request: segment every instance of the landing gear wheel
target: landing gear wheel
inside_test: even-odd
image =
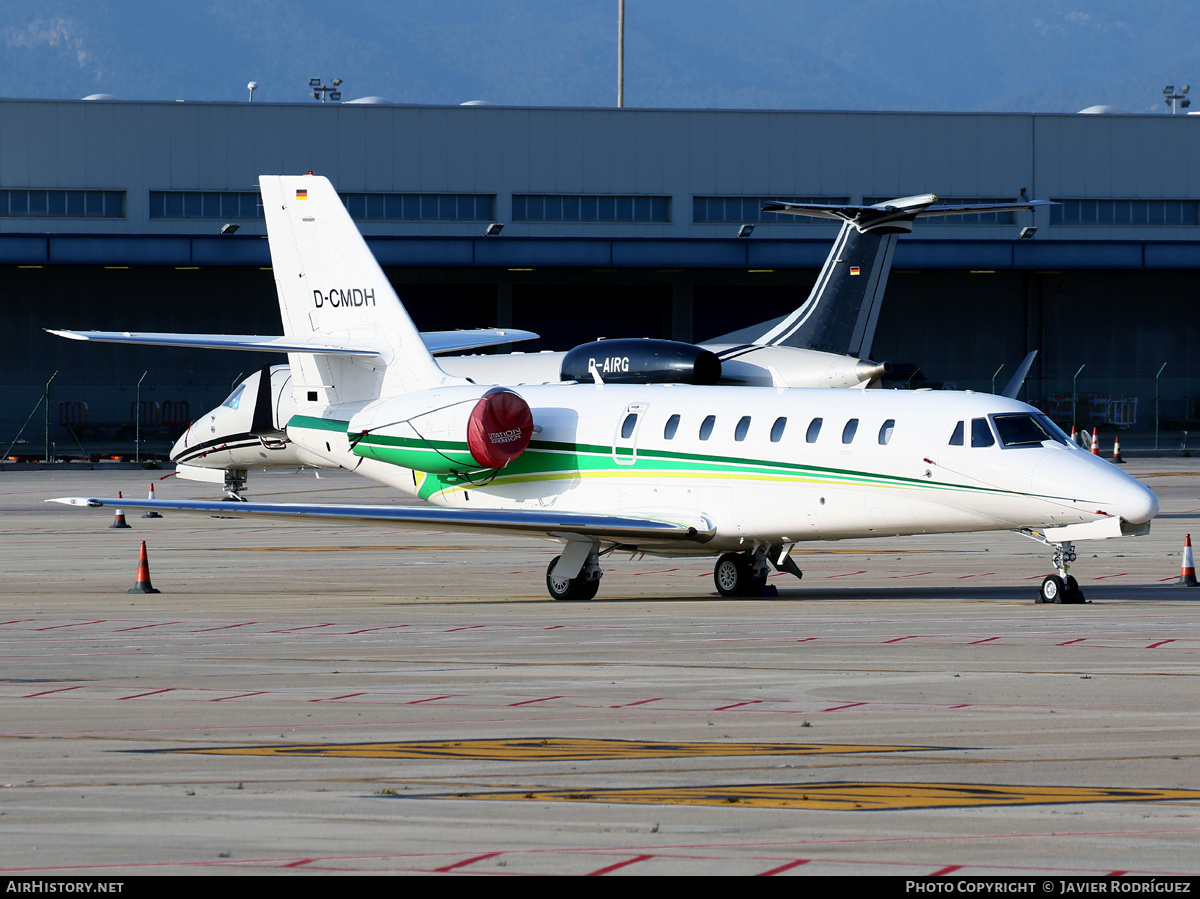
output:
[[[714,582],[719,593],[725,597],[761,595],[762,588],[766,582],[766,575],[754,576],[750,561],[745,554],[729,552],[722,555],[718,560],[714,569]]]
[[[1045,577],[1042,583],[1037,602],[1051,604],[1064,602],[1067,588],[1063,578],[1054,575]]]
[[[598,591],[600,579],[588,581],[582,573],[574,578],[563,578],[554,576],[554,570],[560,557],[555,557],[548,566],[546,577],[547,589],[553,599],[559,601],[588,601],[595,597]]]

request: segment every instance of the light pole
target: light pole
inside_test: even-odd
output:
[[[1166,85],[1163,90],[1165,104],[1171,107],[1173,116],[1181,108],[1185,109],[1190,106],[1190,101],[1186,96],[1190,89],[1190,85],[1184,85],[1179,93],[1176,93],[1174,85]]]
[[[311,91],[310,96],[314,99],[319,99],[324,105],[327,96],[330,101],[337,102],[341,101],[341,93],[338,89],[343,82],[341,79],[332,79],[331,86],[323,85],[321,78],[311,78],[309,84]]]

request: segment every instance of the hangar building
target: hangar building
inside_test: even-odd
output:
[[[657,336],[699,341],[774,317],[799,305],[811,286],[837,227],[758,211],[763,199],[861,203],[932,191],[949,202],[1049,199],[1061,204],[1031,212],[918,221],[913,234],[900,239],[871,357],[894,363],[899,384],[998,390],[1028,349],[1041,350],[1023,396],[1064,420],[1062,403],[1076,391],[1079,418],[1153,430],[1156,394],[1162,418],[1184,427],[1200,392],[1196,295],[1200,274],[1200,118],[1165,115],[980,114],[398,106],[383,101],[334,104],[129,102],[106,99],[75,101],[0,100],[0,373],[0,437],[5,447],[31,415],[22,440],[40,452],[44,435],[64,452],[74,446],[65,422],[89,445],[128,442],[134,421],[160,446],[170,428],[220,402],[238,376],[276,357],[81,344],[46,335],[45,327],[274,334],[280,327],[256,183],[259,173],[318,172],[333,181],[421,329],[512,325],[544,335],[527,349],[563,349],[600,336]],[[48,415],[37,404],[53,374]],[[504,224],[498,236],[484,235],[490,223]]]

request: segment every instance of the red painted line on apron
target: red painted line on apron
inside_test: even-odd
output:
[[[900,579],[916,577],[929,575],[934,572],[929,571],[924,572],[899,576],[889,576],[889,579]]]
[[[265,632],[269,634],[279,634],[290,633],[309,630],[312,629],[320,629],[335,626],[335,623],[324,623],[322,624],[289,628]]]
[[[222,697],[210,700],[212,702],[219,702],[228,700],[260,695],[265,695],[270,691],[252,691],[249,692]]]
[[[656,856],[650,855],[639,855],[625,861],[613,864],[589,873],[583,876],[601,876],[619,869],[654,858]]]
[[[473,626],[467,626],[456,628],[448,629],[442,633],[450,633],[469,630],[474,629],[485,627],[484,625],[475,625]]]
[[[171,625],[180,624],[183,622],[175,621],[171,621],[169,622],[161,622],[153,624],[144,625],[133,627],[117,629],[115,632],[127,632],[150,628]]]
[[[894,638],[882,642],[886,644],[896,643],[905,640],[918,638],[921,635],[909,635],[904,637]]]
[[[439,696],[426,698],[421,700],[411,701],[403,704],[420,704],[442,700],[444,699],[453,698],[453,694],[448,694]]]
[[[1083,642],[1086,638],[1075,638],[1077,639],[1067,641],[1062,643],[1056,644],[1054,645],[1061,646],[1065,646],[1074,644],[1079,642]]]
[[[257,624],[259,622],[253,621],[237,624],[201,629],[191,633],[202,633],[235,628]]]
[[[1175,639],[1166,639],[1150,645],[1146,648],[1156,648],[1171,642],[1175,642]]]
[[[358,692],[356,693],[348,694],[332,697],[325,699],[316,699],[308,700],[308,702],[317,702],[334,701],[367,695],[366,692]]]
[[[866,569],[858,571],[842,574],[826,576],[827,579],[839,578],[844,577],[853,576],[866,573]]]
[[[173,692],[175,688],[163,688],[165,689],[155,690],[140,694],[135,694],[128,696],[118,697],[119,700],[138,699],[150,696],[172,692]]]
[[[824,712],[829,712],[847,709],[859,706],[863,706],[867,704],[866,702],[855,702],[839,706],[831,707],[821,710]]]
[[[960,865],[949,865],[928,875],[928,876],[933,877],[943,876],[959,870],[964,866]]]
[[[317,858],[305,858],[307,859],[302,859],[283,865],[284,868],[296,868],[313,863],[313,862],[317,861]]]
[[[621,705],[611,706],[609,707],[614,709],[623,708],[629,708],[659,701],[662,699],[660,698],[651,698]]]
[[[967,708],[971,707],[971,704],[960,704],[947,707],[950,709],[960,709]]]
[[[70,687],[60,688],[26,695],[22,698],[34,698],[64,692],[82,689],[82,685]]]
[[[966,645],[976,645],[989,642],[1000,639],[999,637],[993,637],[989,638],[985,638],[980,640],[970,642]]]
[[[961,576],[957,576],[956,579],[964,579],[976,577],[993,576],[996,572],[985,572],[987,573],[971,574]]]
[[[790,870],[808,863],[806,858],[801,860],[797,860],[761,873],[754,876],[772,876]]]
[[[357,635],[380,631],[384,631],[409,627],[410,625],[406,624],[381,627],[369,628],[348,632],[347,635]]]
[[[1121,577],[1128,576],[1129,573],[1118,573],[1113,575],[1100,576],[1092,578],[1092,580],[1097,581],[1108,579]]]
[[[564,627],[563,625],[554,625],[556,626],[552,626],[545,628],[543,629],[545,630],[551,630],[560,629]]]
[[[745,701],[726,706],[713,709],[715,711],[722,711],[729,710],[749,705],[758,704],[764,702],[760,700],[753,700],[751,701]]]
[[[808,638],[802,638],[795,641],[797,643],[810,642],[819,639],[814,637],[810,637]]]
[[[94,624],[105,623],[106,619],[100,619],[96,620],[69,624],[57,625],[33,629],[38,632],[70,627],[89,625]]]
[[[563,698],[561,695],[557,695],[509,704],[508,707],[516,707]]]
[[[460,861],[450,865],[432,870],[436,873],[444,873],[501,855],[501,852],[493,852]]]

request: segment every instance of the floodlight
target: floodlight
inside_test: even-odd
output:
[[[234,235],[239,229],[240,225],[236,223],[226,223],[220,230],[221,235]]]
[[[485,231],[485,236],[494,237],[500,234],[504,227],[504,223],[495,222],[488,225]]]
[[[754,230],[755,226],[754,224],[742,224],[739,229],[737,235],[740,238],[745,238],[750,236]]]
[[[1037,226],[1026,226],[1021,229],[1018,239],[1032,239],[1037,230]]]

